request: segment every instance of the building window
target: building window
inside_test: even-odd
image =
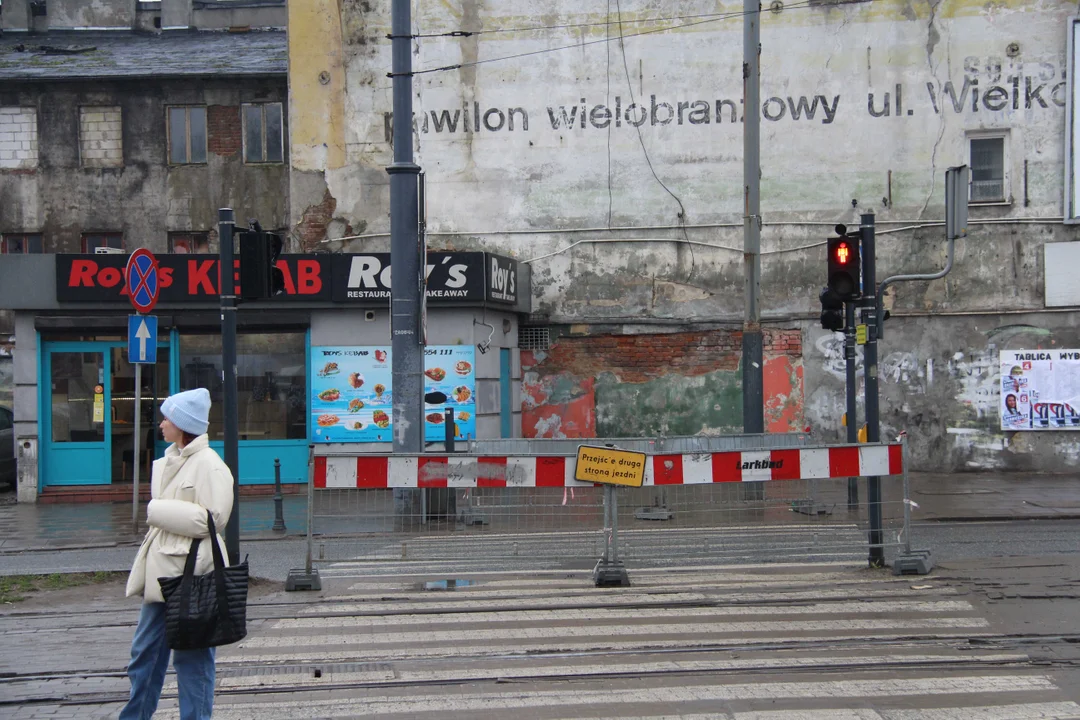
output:
[[[244,160],[248,163],[283,163],[283,142],[282,107],[280,103],[243,105]]]
[[[42,236],[39,234],[4,234],[0,243],[0,253],[7,254],[39,254],[43,252]]]
[[[82,236],[82,252],[87,253],[93,253],[97,252],[99,248],[123,251],[124,249],[123,237],[121,233],[84,233]]]
[[[198,106],[168,107],[169,163],[174,164],[197,164],[206,162],[207,154],[207,135],[206,108]]]
[[[168,245],[170,253],[179,254],[194,254],[201,253],[206,254],[210,253],[208,233],[202,232],[170,232],[168,236]]]
[[[1005,202],[1009,199],[1008,195],[1006,165],[1006,138],[1002,135],[996,136],[978,136],[969,138],[969,163],[971,170],[970,203],[996,203]]]
[[[38,166],[38,150],[37,117],[35,108],[15,107],[0,107],[0,168],[9,169],[30,169]]]
[[[266,334],[240,333],[237,339],[237,385],[240,440],[307,439],[307,410],[305,336],[303,332],[275,332]],[[221,335],[181,335],[180,340],[180,389],[206,388],[212,397],[208,435],[211,441],[219,441],[224,437]]]
[[[520,326],[518,332],[518,345],[521,350],[548,350],[551,344],[550,331],[548,327],[544,326]]]
[[[121,108],[117,106],[85,106],[80,108],[80,156],[83,167],[123,167],[122,122]]]

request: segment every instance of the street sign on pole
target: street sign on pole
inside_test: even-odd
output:
[[[156,364],[158,333],[158,317],[151,315],[129,315],[128,326],[128,356],[130,364]]]
[[[137,312],[148,313],[152,311],[157,302],[160,289],[157,260],[152,253],[144,248],[139,248],[134,251],[129,258],[125,270],[125,279],[126,289],[132,305]]]
[[[151,315],[130,315],[128,323],[128,361],[135,367],[134,390],[134,407],[133,420],[134,424],[133,447],[133,498],[132,521],[133,532],[138,533],[139,484],[142,432],[141,426],[142,414],[142,364],[155,364],[157,357],[158,327],[158,317]]]

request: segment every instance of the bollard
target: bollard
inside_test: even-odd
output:
[[[274,470],[275,492],[274,496],[275,512],[275,518],[272,530],[275,532],[284,532],[286,528],[283,516],[283,496],[281,482],[281,466],[279,457],[274,459]]]

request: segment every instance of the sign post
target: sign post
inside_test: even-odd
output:
[[[594,584],[598,586],[626,586],[630,584],[625,565],[618,557],[618,508],[616,486],[641,487],[644,481],[646,461],[645,453],[622,450],[612,447],[597,447],[581,445],[578,450],[574,476],[576,480],[604,484],[604,506],[606,542],[603,556],[599,559],[593,573]]]
[[[141,399],[142,365],[156,363],[158,321],[156,316],[142,314],[151,312],[156,304],[160,290],[157,259],[146,248],[140,248],[131,253],[125,269],[125,284],[132,305],[138,314],[129,316],[128,331],[128,361],[135,366],[133,434],[133,487],[132,526],[134,534],[138,532],[139,486],[140,479]]]

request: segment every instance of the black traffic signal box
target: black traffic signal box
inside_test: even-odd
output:
[[[276,265],[283,247],[283,241],[280,235],[261,231],[249,230],[236,232],[239,238],[240,278],[240,297],[246,300],[267,299],[284,291],[284,275]]]
[[[845,325],[844,306],[844,302],[835,291],[827,287],[822,289],[819,298],[822,306],[821,319],[821,325],[823,329],[835,331],[843,330]]]
[[[837,294],[840,300],[846,301],[858,298],[861,294],[861,263],[858,237],[851,237],[843,233],[840,237],[830,238],[827,242],[828,261],[827,266],[827,280],[828,288]]]

